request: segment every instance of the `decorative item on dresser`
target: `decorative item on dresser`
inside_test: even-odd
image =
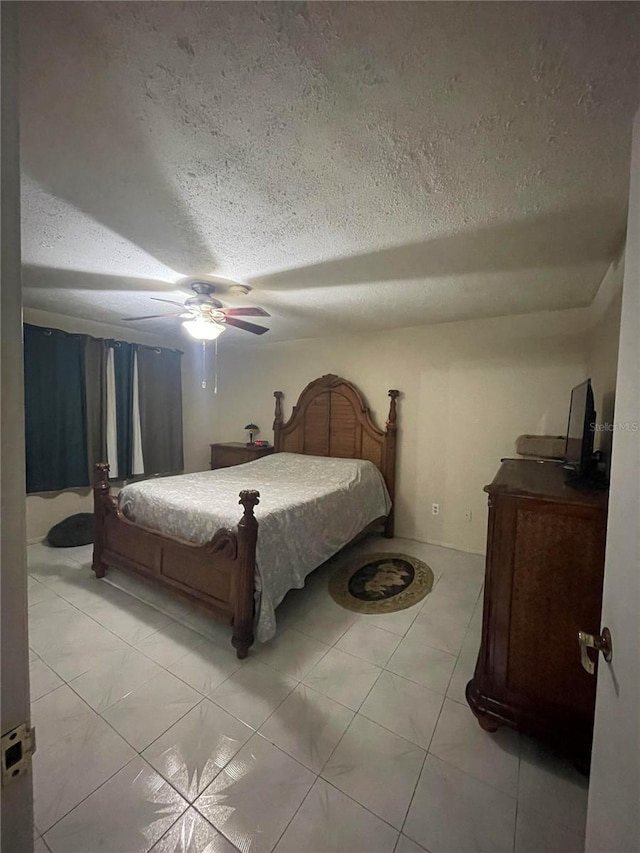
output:
[[[489,514],[482,636],[475,673],[466,690],[467,701],[482,727],[492,732],[505,723],[524,732],[547,740],[572,757],[579,767],[588,768],[593,727],[596,680],[582,668],[578,631],[600,634],[600,627],[607,512],[607,492],[579,489],[567,482],[562,462],[504,459],[494,481],[484,489],[489,495]]]
[[[210,466],[211,470],[229,467],[253,461],[268,455],[274,452],[274,448],[247,444],[238,442],[230,442],[226,443],[215,443],[210,445]]]
[[[260,501],[259,491],[250,488],[242,489],[239,496],[244,512],[236,528],[221,527],[201,545],[138,523],[128,518],[119,500],[110,494],[108,463],[98,463],[94,490],[95,538],[92,568],[97,577],[103,577],[109,566],[135,572],[171,590],[178,596],[199,604],[233,625],[232,643],[239,658],[245,658],[254,640],[254,606],[256,599],[256,549],[259,542],[259,523],[253,511]],[[352,466],[355,460],[373,464],[376,487],[367,497],[375,496],[375,505],[384,507],[383,511],[341,540],[344,546],[366,534],[384,528],[385,537],[393,537],[393,507],[395,483],[398,390],[389,390],[390,406],[385,431],[375,424],[361,395],[353,384],[330,373],[313,381],[303,390],[289,420],[282,423],[282,392],[275,392],[274,453],[284,452],[283,459],[290,454],[331,457]],[[357,518],[364,494],[355,491],[353,513],[342,512],[340,518],[323,526],[317,544],[335,551],[337,525],[350,517]],[[170,489],[180,489],[180,482],[189,477],[216,477],[209,472],[164,479]],[[335,486],[351,496],[351,489],[345,489],[340,476]],[[319,464],[321,460],[306,460],[307,465]],[[253,485],[249,472],[247,486]],[[221,478],[232,472],[221,472]]]

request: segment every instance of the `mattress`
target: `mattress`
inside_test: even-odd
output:
[[[134,522],[197,544],[205,544],[222,526],[235,529],[242,515],[238,493],[243,489],[258,489],[261,500],[254,512],[259,524],[256,558],[255,637],[261,643],[274,637],[276,627],[275,609],[290,589],[303,587],[306,576],[338,551],[372,521],[389,513],[391,503],[382,475],[373,463],[362,460],[326,458],[289,453],[277,453],[249,463],[229,468],[149,480],[128,485],[119,494],[119,508]]]

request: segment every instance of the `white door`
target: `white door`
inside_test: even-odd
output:
[[[596,710],[586,835],[586,853],[635,853],[640,850],[640,433],[637,428],[640,423],[640,112],[635,121],[632,149],[631,181],[614,422],[616,426],[613,439],[609,512],[602,618],[601,625],[610,628],[614,655],[609,665],[600,657],[598,675]]]
[[[1,443],[0,466],[1,658],[1,686],[0,721],[3,735],[13,732],[17,726],[29,722],[29,673],[27,639],[27,583],[25,535],[24,411],[23,402],[21,288],[20,273],[20,181],[19,173],[17,19],[19,3],[0,3],[1,51],[1,176],[2,190],[0,276],[0,381],[0,427]],[[15,741],[10,741],[9,759],[11,780],[2,790],[1,840],[1,853],[27,853],[33,849],[32,780],[30,771],[19,774]]]

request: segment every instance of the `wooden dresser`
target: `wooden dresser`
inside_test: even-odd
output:
[[[588,765],[592,738],[596,679],[582,668],[577,632],[599,633],[602,594],[608,493],[578,489],[566,483],[562,463],[531,460],[504,460],[494,480],[485,490],[489,495],[489,511],[482,636],[475,673],[466,690],[467,700],[482,727],[492,732],[502,723],[550,741],[584,767]]]
[[[274,448],[254,445],[249,445],[238,442],[210,444],[210,469],[216,469],[228,467],[252,461],[271,454],[274,452]]]

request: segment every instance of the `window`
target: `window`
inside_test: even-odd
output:
[[[177,472],[183,470],[181,355],[179,351],[71,334],[58,330],[26,325],[24,338],[27,479],[27,492],[53,491],[89,485],[95,462],[109,461],[112,478],[123,480],[135,476]]]

